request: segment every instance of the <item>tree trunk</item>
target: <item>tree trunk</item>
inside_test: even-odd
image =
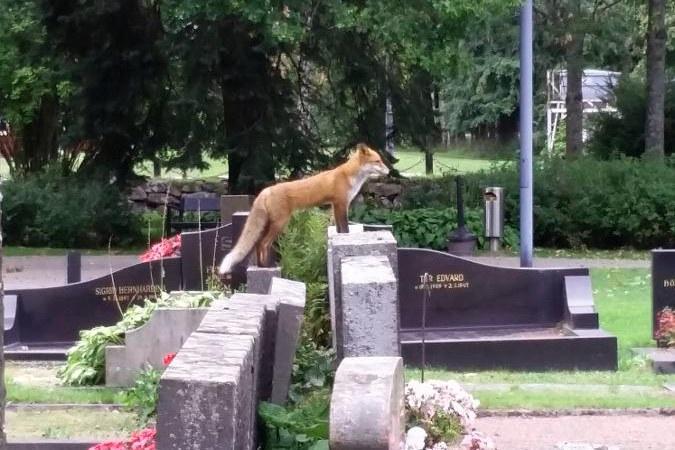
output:
[[[22,139],[21,154],[16,156],[16,169],[23,174],[39,172],[49,163],[58,158],[57,145],[58,117],[58,104],[56,98],[50,94],[46,94],[41,98],[40,107],[36,115],[32,121],[23,127],[21,135]]]
[[[160,158],[155,157],[152,159],[153,171],[153,177],[157,178],[161,177],[161,163],[159,159]]]
[[[665,0],[649,0],[649,9],[646,64],[647,72],[647,105],[645,129],[645,147],[644,158],[662,160],[664,156],[664,113],[665,91],[665,55],[666,51]]]
[[[575,157],[581,155],[583,146],[583,96],[582,92],[583,70],[583,45],[585,34],[581,31],[577,30],[573,30],[569,41],[566,48],[567,80],[566,105],[567,112],[566,123],[566,155],[569,157]]]
[[[433,154],[429,148],[425,148],[424,150],[425,156],[425,171],[426,175],[433,175]]]

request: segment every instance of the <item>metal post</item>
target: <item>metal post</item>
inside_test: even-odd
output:
[[[67,251],[67,284],[79,282],[81,281],[81,253],[77,251]]]
[[[533,7],[532,0],[526,0],[521,8],[520,25],[520,156],[520,229],[521,267],[532,267],[533,263],[533,133]]]

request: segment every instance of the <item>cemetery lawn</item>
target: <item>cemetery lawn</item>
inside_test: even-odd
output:
[[[134,430],[139,428],[138,418],[133,414],[115,410],[95,410],[79,408],[73,408],[53,410],[34,410],[20,409],[16,410],[11,408],[6,411],[5,422],[5,430],[8,436],[12,440],[35,438],[59,439],[72,438],[103,440],[126,437]]]
[[[429,369],[424,376],[428,379],[455,379],[471,390],[485,408],[565,409],[574,407],[585,408],[629,408],[664,407],[675,408],[675,394],[666,392],[662,385],[667,382],[675,382],[675,375],[658,375],[653,373],[643,359],[631,355],[631,348],[655,346],[651,336],[651,276],[649,269],[591,269],[595,302],[600,315],[601,327],[618,337],[619,353],[619,370],[615,372],[601,371],[539,372],[483,371],[475,372],[453,372]],[[420,370],[407,369],[406,379],[420,379]]]
[[[434,153],[434,177],[448,172],[469,173],[488,169],[495,163],[503,163],[506,156],[502,155],[498,156],[484,152],[482,153],[468,149],[457,148],[448,150],[440,149]],[[409,176],[426,176],[425,169],[425,156],[421,151],[405,147],[397,147],[395,151],[395,157],[399,160],[395,167],[399,171]],[[202,170],[191,169],[186,172],[186,179],[199,179],[216,181],[228,175],[228,165],[226,159],[216,159],[204,157],[208,167]],[[183,179],[183,173],[177,169],[162,170],[160,178],[168,180]],[[145,163],[136,167],[136,172],[145,176],[152,176],[152,163]]]
[[[62,363],[48,362],[18,362],[6,361],[5,376],[7,402],[15,404],[20,403],[39,404],[116,404],[121,402],[123,390],[103,387],[104,386],[80,387],[61,386],[55,374]]]

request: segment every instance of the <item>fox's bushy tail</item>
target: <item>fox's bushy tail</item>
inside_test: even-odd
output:
[[[266,227],[269,220],[268,214],[263,205],[263,201],[255,201],[252,207],[239,239],[234,247],[224,258],[220,265],[219,270],[219,274],[227,274],[232,272],[233,267],[247,257],[262,235]]]

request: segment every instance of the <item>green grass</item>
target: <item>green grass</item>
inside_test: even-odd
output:
[[[619,370],[615,372],[609,371],[575,371],[515,372],[502,370],[463,372],[455,372],[433,369],[426,370],[426,379],[452,379],[462,383],[477,385],[474,394],[486,408],[523,408],[540,409],[582,407],[606,408],[647,407],[675,407],[675,395],[670,395],[660,389],[665,382],[675,382],[675,375],[661,375],[653,373],[643,359],[631,355],[631,348],[654,346],[651,336],[651,276],[648,269],[593,269],[591,272],[595,303],[600,316],[600,324],[603,329],[617,336],[619,351]],[[518,388],[518,384],[541,384],[551,384],[604,385],[608,386],[629,385],[649,386],[654,388],[654,393],[616,392],[593,392],[583,389],[560,392],[554,389],[534,392]],[[480,388],[480,384],[512,384],[512,389],[506,392]],[[420,371],[409,368],[406,372],[406,379],[420,379]]]
[[[442,175],[448,172],[467,173],[476,172],[489,169],[493,164],[504,162],[500,160],[496,160],[474,155],[461,150],[454,151],[451,150],[447,151],[441,151],[434,153],[434,175]],[[399,150],[395,152],[395,157],[399,160],[395,167],[405,175],[414,176],[425,176],[425,156],[422,152],[413,150]]]
[[[6,385],[7,391],[7,401],[15,403],[35,403],[58,404],[109,404],[121,402],[121,390],[100,387],[94,388],[76,388],[55,386],[51,387],[46,387],[27,385],[16,383],[10,380]]]
[[[434,175],[441,175],[449,171],[461,173],[469,173],[488,169],[495,163],[500,163],[509,158],[502,153],[495,156],[495,152],[487,152],[474,149],[460,148],[454,148],[447,150],[437,150],[434,154]],[[407,147],[398,147],[395,152],[395,157],[400,161],[394,166],[400,171],[408,175],[419,176],[425,176],[425,156],[421,151]],[[209,179],[228,175],[227,159],[216,159],[205,157],[208,169],[202,170],[191,169],[186,172],[186,179]],[[175,169],[170,171],[162,170],[160,178],[165,179],[183,179],[183,172]],[[139,175],[152,176],[152,163],[146,163],[138,166],[136,170]]]
[[[598,408],[603,409],[630,408],[675,408],[675,396],[655,393],[651,394],[639,393],[612,393],[579,391],[581,392],[556,391],[550,390],[542,392],[529,392],[516,387],[507,392],[473,391],[473,395],[480,400],[482,409],[511,409],[515,408],[538,409]]]
[[[5,430],[9,438],[14,440],[39,437],[40,438],[62,439],[67,438],[80,438],[87,439],[92,438],[100,440],[115,438],[124,438],[129,436],[132,431],[138,428],[138,419],[136,415],[128,412],[116,411],[81,409],[64,409],[62,410],[7,410]]]
[[[646,260],[650,258],[650,252],[646,250],[624,249],[609,250],[601,249],[562,249],[540,248],[534,248],[535,256],[544,257],[576,258],[595,259],[627,259]]]

